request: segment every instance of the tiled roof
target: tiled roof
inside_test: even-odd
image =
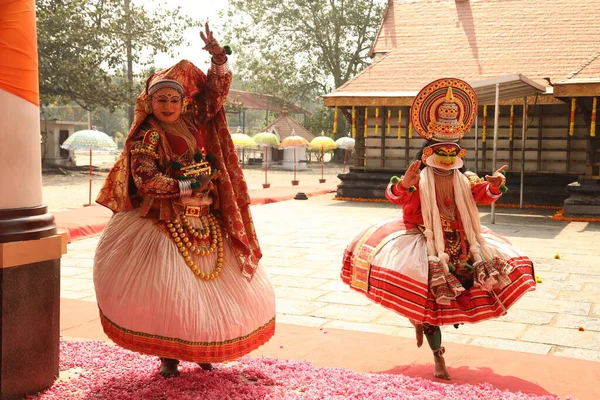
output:
[[[315,136],[292,118],[284,111],[280,117],[264,129],[264,131],[272,132],[276,133],[279,137],[280,141],[287,137],[292,135],[293,131],[295,135],[300,136],[310,142]]]
[[[600,81],[600,51],[599,51],[590,58],[590,59],[585,61],[582,67],[573,72],[569,77],[569,79],[583,79]]]
[[[546,76],[553,82],[560,82],[575,76],[579,78],[600,78],[600,6],[597,1],[567,0],[403,0],[394,2],[388,9],[372,51],[381,54],[376,62],[332,93],[337,96],[364,95],[370,93],[403,93],[418,92],[424,85],[438,78],[451,76],[469,81],[476,81],[514,73],[519,73],[547,87]]]
[[[290,113],[309,114],[311,113],[299,107],[280,98],[271,95],[254,93],[245,91],[231,89],[228,96],[226,106],[229,106],[241,104],[246,109],[254,109],[281,112],[285,106]]]

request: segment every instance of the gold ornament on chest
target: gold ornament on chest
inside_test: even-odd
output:
[[[218,276],[222,269],[224,258],[224,249],[222,232],[219,224],[215,216],[211,213],[208,205],[196,207],[190,206],[185,208],[198,209],[193,211],[198,213],[200,227],[194,227],[190,222],[185,214],[181,216],[179,220],[171,221],[165,221],[164,225],[169,233],[171,238],[178,248],[186,263],[195,275],[204,280],[213,280]],[[199,256],[207,256],[216,252],[217,259],[214,270],[210,273],[205,273],[200,270],[192,258],[192,254]]]

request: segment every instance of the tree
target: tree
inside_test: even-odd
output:
[[[183,41],[182,37],[183,29],[195,24],[190,18],[180,15],[179,7],[171,12],[155,6],[150,14],[143,5],[129,4],[129,0],[37,0],[36,5],[37,12],[40,95],[42,104],[73,101],[90,111],[101,106],[112,110],[124,104],[132,104],[140,88],[135,81],[134,69],[140,71],[153,64],[153,58],[158,52],[171,53],[171,49]],[[130,43],[131,51],[126,51]]]
[[[291,1],[269,0],[229,0],[228,20],[223,28],[227,38],[234,46],[236,54],[236,72],[256,90],[276,95],[294,101],[330,92],[354,76],[368,64],[367,52],[374,40],[382,15],[384,0],[301,0]]]

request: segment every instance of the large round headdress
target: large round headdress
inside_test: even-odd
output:
[[[459,79],[451,78],[444,78],[432,82],[424,87],[417,95],[413,102],[410,116],[413,128],[423,139],[441,142],[456,142],[462,138],[466,132],[470,130],[477,112],[477,96],[473,88],[467,83]]]

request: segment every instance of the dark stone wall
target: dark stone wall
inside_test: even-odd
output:
[[[582,178],[578,181],[567,186],[567,191],[569,196],[564,203],[564,211],[563,215],[566,217],[581,217],[596,218],[600,217],[600,180],[594,179],[588,179]]]

